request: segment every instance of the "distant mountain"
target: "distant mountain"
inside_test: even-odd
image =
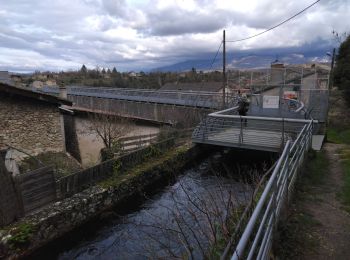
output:
[[[244,51],[238,51],[235,53],[229,52],[226,58],[227,68],[245,69],[254,68],[270,67],[268,66],[277,59],[286,64],[300,64],[316,62],[325,62],[330,61],[330,58],[325,54],[333,48],[328,44],[318,44],[317,46],[310,44],[301,47],[289,48],[267,49]],[[222,70],[222,57],[220,56],[216,59],[212,66],[211,65],[215,53],[209,53],[207,54],[203,54],[200,59],[192,59],[169,65],[152,69],[151,71],[169,72],[175,72],[188,71],[194,68],[198,71],[203,70]]]

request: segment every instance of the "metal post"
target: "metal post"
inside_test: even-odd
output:
[[[226,106],[225,97],[226,95],[225,91],[226,85],[226,52],[225,35],[225,30],[223,30],[223,108],[227,107]]]
[[[272,192],[273,200],[273,214],[272,229],[273,231],[271,232],[274,232],[274,228],[277,221],[276,222],[277,217],[277,213],[276,212],[278,205],[277,197],[278,193],[278,184],[277,186],[278,175],[282,174],[281,173],[281,169],[279,169],[279,174],[276,175],[274,180],[273,183],[273,194]]]
[[[238,70],[238,80],[239,90],[241,87],[240,74],[240,70]]]
[[[329,87],[330,85],[329,89],[333,87],[333,71],[335,59],[335,53],[336,49],[334,48],[333,47],[332,60],[331,65],[330,78]]]
[[[243,144],[243,127],[242,120],[242,116],[240,116],[240,136],[239,140],[240,144]]]
[[[253,71],[251,71],[250,80],[250,86],[252,86],[252,81],[253,75]]]
[[[284,136],[285,132],[284,134],[285,131],[284,118],[282,118],[282,139],[281,150],[283,150],[284,144]]]
[[[301,74],[301,78],[299,90],[299,101],[303,100],[302,99],[302,94],[301,96],[303,84],[304,70],[302,66]]]

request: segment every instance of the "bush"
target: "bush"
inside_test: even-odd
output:
[[[350,102],[350,37],[349,35],[346,39],[340,46],[338,55],[336,57],[336,66],[334,72],[334,82],[340,89],[344,91],[347,101]]]

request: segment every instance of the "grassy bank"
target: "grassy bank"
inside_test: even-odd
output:
[[[331,107],[329,113],[329,125],[327,131],[327,141],[332,143],[341,144],[341,146],[338,152],[341,156],[341,163],[343,170],[343,186],[341,191],[337,194],[339,199],[343,204],[345,209],[350,213],[350,117],[349,104],[345,102],[342,93],[337,90],[331,92]]]
[[[316,204],[319,200],[318,196],[319,190],[326,189],[325,177],[329,170],[329,162],[324,151],[319,152],[309,151],[307,158],[307,164],[301,172],[297,181],[295,195],[289,209],[287,220],[279,226],[279,236],[276,240],[275,245],[276,245],[275,252],[282,259],[296,259],[306,251],[314,251],[319,245],[319,241],[318,237],[314,232],[314,228],[321,224],[312,216],[304,211],[303,204],[307,201],[312,201]]]
[[[338,196],[347,212],[350,213],[350,147],[346,147],[346,148],[341,149],[340,154],[341,152],[341,161],[343,169],[343,177],[344,181],[343,186],[341,192],[338,193]]]
[[[279,226],[280,236],[276,240],[276,246],[275,251],[280,259],[308,259],[308,257],[315,259],[322,257],[329,259],[344,259],[339,257],[343,252],[342,244],[347,242],[346,235],[343,234],[341,229],[346,230],[345,226],[337,230],[338,224],[347,222],[343,209],[350,213],[350,112],[347,104],[342,97],[342,93],[337,90],[332,90],[330,97],[330,108],[328,116],[329,122],[327,129],[327,142],[332,143],[337,145],[328,144],[328,147],[320,152],[310,152],[306,161],[306,166],[301,173],[297,182],[295,196],[289,209],[287,221]],[[332,230],[332,235],[328,232]]]
[[[120,174],[120,165],[117,164],[115,165],[113,175],[109,178],[100,182],[99,185],[103,188],[108,188],[112,186],[114,187],[119,185],[123,182],[134,177],[149,171],[157,166],[162,165],[169,160],[183,156],[188,150],[190,146],[188,145],[182,145],[184,146],[177,147],[165,153],[161,154],[157,151],[154,151],[150,157],[153,159],[150,158],[144,162],[135,166],[128,170],[124,173]]]

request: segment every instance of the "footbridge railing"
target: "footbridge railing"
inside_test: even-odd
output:
[[[271,176],[267,183],[263,192],[255,207],[255,208],[242,234],[231,258],[235,260],[242,259],[268,259],[269,257],[273,241],[273,237],[283,208],[289,201],[294,188],[294,184],[299,170],[303,163],[306,153],[310,149],[312,140],[313,121],[305,121],[305,123],[295,140],[288,140],[285,145],[283,151]],[[222,259],[228,258],[223,256]]]
[[[302,119],[265,117],[249,116],[243,116],[237,115],[237,106],[229,109],[209,114],[195,129],[192,135],[192,139],[194,143],[203,143],[223,146],[244,148],[251,149],[277,152],[281,151],[288,140],[295,140],[305,124],[306,121]]]
[[[174,91],[168,90],[168,91],[152,89],[135,89],[123,88],[87,87],[69,86],[67,88],[68,96],[77,96],[124,100],[138,102],[144,102],[161,104],[185,106],[199,107],[220,109],[223,105],[223,100],[222,93],[203,91]],[[226,105],[231,106],[237,104],[237,93],[226,93],[225,99]],[[59,95],[59,88],[51,86],[50,87],[44,86],[40,91],[47,93]]]

